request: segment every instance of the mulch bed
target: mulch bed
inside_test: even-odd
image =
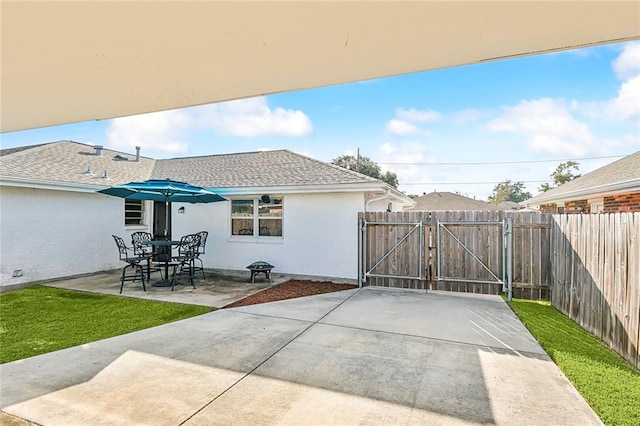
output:
[[[358,288],[356,285],[329,282],[325,281],[295,280],[288,281],[271,287],[260,292],[225,306],[224,308],[231,308],[250,305],[270,302],[333,292]]]

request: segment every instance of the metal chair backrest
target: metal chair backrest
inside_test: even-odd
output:
[[[200,241],[198,247],[198,254],[204,254],[205,252],[205,248],[206,242],[208,235],[208,231],[201,231],[196,234],[200,237]]]
[[[124,241],[121,237],[114,235],[112,235],[118,248],[119,254],[119,259],[125,261],[129,257],[128,254],[129,249],[126,246],[126,245]]]
[[[138,231],[131,234],[132,244],[135,254],[140,256],[144,256],[149,254],[148,250],[150,246],[148,244],[152,239],[152,234],[148,232]]]
[[[181,256],[185,256],[192,257],[197,253],[200,242],[200,236],[197,234],[189,234],[181,237],[180,244],[178,248],[178,251]]]

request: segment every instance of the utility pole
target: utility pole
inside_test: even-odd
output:
[[[356,172],[359,172],[360,168],[360,155],[359,148],[357,148],[356,166]]]

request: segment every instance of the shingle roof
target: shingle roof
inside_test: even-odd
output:
[[[2,149],[0,149],[0,156],[8,155],[11,154],[25,150],[34,148],[42,145],[44,144],[36,144],[38,145],[33,145],[17,147]]]
[[[285,150],[268,151],[156,160],[142,156],[140,162],[135,162],[135,155],[104,149],[101,157],[96,156],[94,146],[71,141],[59,141],[45,144],[4,150],[0,160],[0,176],[50,181],[110,186],[135,181],[169,178],[208,188],[220,188],[350,184],[383,182],[371,177]],[[105,169],[110,179],[106,180],[102,178]],[[93,175],[84,174],[90,166]]]
[[[48,181],[110,186],[129,182],[149,179],[155,163],[153,159],[141,157],[140,162],[135,162],[135,155],[104,149],[100,157],[95,155],[95,150],[93,146],[71,141],[59,141],[50,143],[29,146],[0,156],[0,176],[21,178]],[[109,176],[108,180],[102,178],[105,170]],[[90,168],[94,175],[84,173]]]
[[[526,201],[526,205],[534,205],[539,203],[550,202],[557,200],[563,200],[572,193],[579,192],[581,198],[588,197],[590,192],[597,193],[621,183],[633,181],[640,181],[640,151],[611,163],[555,188],[537,195]],[[640,185],[635,189],[640,191]]]
[[[511,201],[504,201],[500,203],[496,206],[500,209],[505,210],[519,210],[524,208],[524,206],[519,203]]]
[[[151,178],[160,179],[168,178],[184,180],[194,185],[212,188],[317,185],[330,185],[356,183],[379,182],[378,180],[362,174],[329,164],[286,150],[254,152],[158,160]]]
[[[415,198],[416,205],[404,210],[419,211],[441,211],[448,210],[452,211],[459,210],[497,210],[497,207],[484,201],[473,199],[450,192],[434,192]]]

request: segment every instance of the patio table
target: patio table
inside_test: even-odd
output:
[[[180,241],[170,240],[151,240],[145,243],[153,247],[169,247],[168,253],[161,253],[164,257],[162,261],[164,264],[165,275],[163,280],[153,283],[152,286],[157,287],[170,287],[172,284],[171,280],[168,277],[168,269],[172,259],[171,250],[174,246],[180,245]]]

